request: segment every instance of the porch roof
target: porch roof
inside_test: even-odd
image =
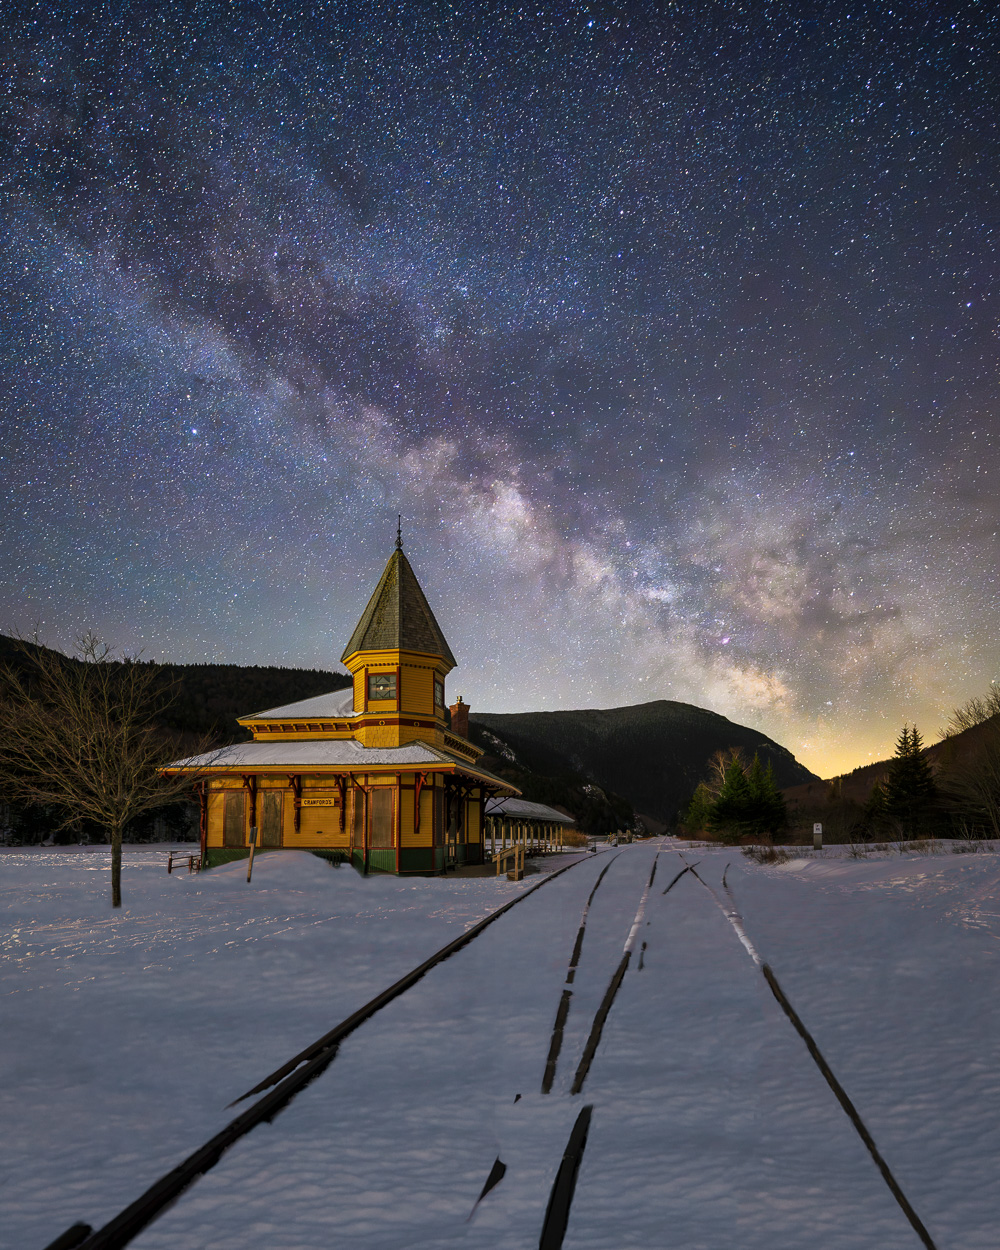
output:
[[[485,811],[486,815],[546,823],[575,824],[574,818],[549,806],[514,797],[498,797],[487,800]]]

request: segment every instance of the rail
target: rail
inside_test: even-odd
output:
[[[232,1106],[266,1090],[266,1094],[239,1115],[211,1139],[151,1185],[143,1194],[98,1230],[78,1221],[47,1246],[45,1250],[122,1250],[200,1177],[212,1168],[231,1146],[262,1122],[270,1121],[303,1089],[315,1079],[334,1061],[341,1042],[380,1010],[418,983],[428,972],[477,938],[488,926],[552,880],[589,859],[583,856],[547,875],[457,937],[230,1104]]]

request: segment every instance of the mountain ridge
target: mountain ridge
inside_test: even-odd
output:
[[[821,780],[797,761],[789,750],[758,731],[695,705],[667,700],[657,700],[614,708],[511,713],[470,712],[470,736],[487,751],[486,766],[512,780],[519,770],[532,775],[557,775],[568,767],[590,779],[591,784],[625,798],[637,812],[659,824],[671,823],[696,786],[705,776],[709,759],[716,750],[740,746],[747,755],[759,754],[763,763],[772,765],[778,785],[782,788]]]

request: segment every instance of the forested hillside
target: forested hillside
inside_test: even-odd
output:
[[[164,694],[164,711],[161,718],[166,728],[187,735],[210,738],[216,746],[252,737],[237,724],[237,717],[304,699],[351,685],[349,675],[319,670],[307,670],[269,666],[245,666],[217,664],[161,665]],[[0,634],[0,662],[17,665],[25,644]],[[67,663],[79,662],[66,658]]]
[[[470,719],[473,739],[490,752],[493,766],[519,784],[517,776],[556,778],[568,772],[584,776],[592,785],[624,797],[638,813],[669,823],[705,775],[707,763],[714,751],[739,745],[750,758],[757,753],[763,764],[771,763],[778,786],[784,787],[819,780],[786,749],[759,732],[692,705],[662,700],[639,705],[612,709],[502,714],[472,712]]]

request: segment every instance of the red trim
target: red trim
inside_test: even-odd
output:
[[[415,784],[414,788],[415,794],[414,833],[415,840],[419,837],[420,829],[420,797],[428,775],[427,772],[418,772],[415,776]]]
[[[296,834],[300,833],[301,819],[302,785],[301,775],[287,775],[290,786],[293,792],[293,826]]]
[[[350,781],[353,787],[361,791],[364,796],[362,831],[362,842],[361,846],[364,872],[368,872],[368,796],[371,787],[358,780],[354,774],[350,774]],[[352,850],[356,848],[353,840],[356,822],[352,820],[351,842]]]
[[[402,796],[401,789],[401,773],[396,773],[395,816],[395,871],[398,876],[400,867],[401,819]]]
[[[257,790],[257,774],[243,774],[242,779],[243,787],[249,792],[250,798],[250,827],[254,827],[257,825],[256,816]],[[246,827],[244,830],[244,838],[246,838]]]
[[[204,780],[195,785],[200,801],[200,849],[202,868],[206,867],[208,820],[208,782]]]

